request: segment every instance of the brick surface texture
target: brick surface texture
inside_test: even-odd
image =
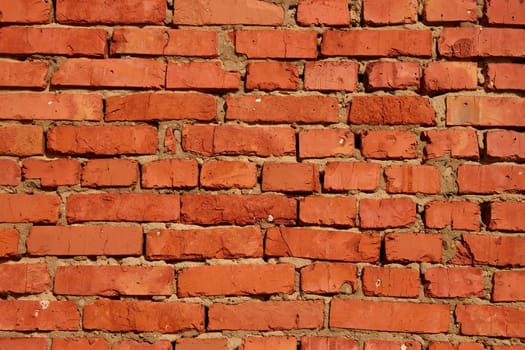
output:
[[[525,0],[0,0],[0,350],[525,350]]]

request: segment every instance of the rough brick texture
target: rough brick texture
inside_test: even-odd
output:
[[[525,0],[0,0],[0,350],[525,350]]]

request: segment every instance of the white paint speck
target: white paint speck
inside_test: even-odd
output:
[[[40,300],[40,304],[42,308],[43,310],[44,308],[44,310],[48,308],[50,304],[50,301],[48,300],[42,300],[41,302]]]
[[[407,348],[408,347],[404,344],[401,345],[401,350],[406,350]]]
[[[255,101],[259,103],[263,100],[261,98],[257,98]]]
[[[382,281],[379,279],[377,279],[375,284],[377,288],[378,287],[381,286]]]
[[[48,105],[51,105],[53,102],[52,101],[48,101]]]
[[[341,138],[339,142],[340,145],[343,145],[345,141],[344,138]]]
[[[271,214],[268,216],[268,222],[273,222],[274,218]]]

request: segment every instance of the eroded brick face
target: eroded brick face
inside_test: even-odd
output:
[[[525,300],[525,0],[0,0],[0,350],[525,350]]]

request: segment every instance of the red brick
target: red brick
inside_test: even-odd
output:
[[[57,0],[56,5],[56,19],[58,23],[73,24],[154,24],[164,25],[167,7],[165,0],[151,0],[145,3],[141,0],[122,0],[118,2],[109,2],[105,0]]]
[[[47,134],[47,148],[52,151],[64,154],[85,155],[89,155],[93,154],[100,155],[146,154],[156,154],[158,142],[157,135],[157,129],[151,126],[144,125],[124,126],[82,126],[62,125],[50,128]]]
[[[0,222],[23,223],[44,223],[48,224],[57,222],[59,215],[59,209],[61,201],[59,196],[54,194],[0,194]]]
[[[423,133],[423,137],[426,142],[424,150],[424,155],[425,159],[431,159],[443,157],[447,155],[454,158],[462,158],[475,160],[479,160],[479,150],[478,139],[476,134],[476,130],[468,128],[462,129],[455,128],[451,129],[439,129],[424,131]]]
[[[86,221],[137,221],[141,222],[150,221],[179,221],[180,196],[176,194],[131,193],[97,193],[95,194],[73,194],[68,197],[66,206],[67,218],[69,223],[76,223]]]
[[[166,75],[166,87],[169,89],[194,90],[209,90],[213,91],[228,90],[238,90],[240,83],[240,73],[225,71],[220,62],[212,61],[206,62],[169,62]]]
[[[142,93],[129,95],[108,97],[106,101],[106,110],[105,117],[106,121],[122,121],[129,120],[133,121],[178,120],[189,119],[203,121],[214,121],[217,115],[217,106],[216,98],[210,95],[198,93]]]
[[[97,300],[84,306],[83,321],[83,328],[87,330],[106,330],[112,332],[121,332],[125,331],[146,332],[173,333],[192,330],[200,331],[204,330],[204,307],[198,304],[179,302],[160,302],[138,301]]]
[[[77,185],[80,181],[80,164],[77,160],[71,159],[63,159],[49,160],[35,159],[25,159],[23,162],[23,175],[25,179],[39,179],[41,186],[48,187],[52,187],[68,185]]]
[[[525,241],[523,237],[501,236],[492,236],[469,234],[464,234],[461,241],[456,241],[456,255],[451,262],[455,264],[478,264],[494,266],[525,266],[525,257],[521,249]]]
[[[459,230],[480,231],[480,207],[478,204],[470,202],[452,201],[433,201],[425,204],[425,227],[433,229],[443,229],[449,226],[454,230]]]
[[[249,90],[257,89],[266,91],[277,90],[297,90],[299,81],[300,79],[297,65],[292,63],[286,62],[264,61],[266,62],[252,62],[247,64],[246,88]]]
[[[244,339],[239,350],[297,350],[297,339],[293,336],[268,336],[264,337],[256,336],[249,336]]]
[[[365,78],[365,85],[368,90],[380,90],[405,89],[412,88],[419,89],[420,85],[420,76],[421,76],[419,63],[413,62],[389,62],[378,61],[374,62],[371,62],[366,65]]]
[[[325,191],[332,192],[343,192],[357,190],[367,192],[373,192],[378,188],[381,174],[381,166],[377,164],[361,162],[328,162],[326,165],[324,175],[324,183],[323,187]]]
[[[53,338],[52,350],[66,350],[70,349],[81,350],[109,350],[110,346],[108,342],[104,339],[100,338]]]
[[[112,350],[173,350],[172,345],[170,341],[166,340],[162,340],[154,343],[149,343],[133,341],[121,341],[116,343],[112,346]]]
[[[455,313],[457,322],[461,325],[460,332],[463,335],[482,335],[500,337],[523,337],[525,333],[525,310],[521,308],[484,305],[463,305],[461,304],[456,307]]]
[[[322,129],[306,129],[299,132],[299,154],[300,158],[315,158],[334,157],[339,155],[352,157],[354,150],[354,134],[348,129],[339,128],[333,129],[324,128]]]
[[[215,303],[210,306],[208,313],[209,321],[208,326],[208,330],[212,331],[223,330],[256,330],[265,331],[301,329],[317,329],[322,327],[323,323],[323,316],[324,302],[320,300],[314,301],[268,301],[264,302],[256,301],[251,301],[233,305]]]
[[[439,342],[431,341],[433,342],[429,342],[429,346],[428,349],[431,350],[484,350],[485,348],[483,344],[479,343],[469,342],[465,342],[456,344],[444,342]],[[497,349],[493,345],[492,349]]]
[[[305,67],[304,90],[336,91],[344,91],[355,92],[357,88],[358,78],[358,64],[355,62],[343,62],[321,61],[315,62],[306,62]]]
[[[85,187],[124,187],[131,186],[137,183],[139,174],[137,161],[128,159],[89,159],[82,169],[81,178],[81,184]]]
[[[44,152],[43,129],[41,126],[31,125],[7,125],[5,126],[0,126],[0,155],[23,156],[40,155]]]
[[[491,347],[494,350],[525,350],[525,346],[521,345],[495,345]],[[478,350],[478,349],[471,349],[474,350]],[[480,348],[479,350],[482,350]]]
[[[435,23],[437,24],[445,22],[477,22],[477,4],[476,0],[457,0],[453,1],[445,0],[425,0],[423,10],[423,18],[426,23]]]
[[[321,226],[343,226],[341,227],[355,226],[355,222],[357,213],[356,202],[355,198],[339,196],[340,197],[316,196],[307,196],[299,201],[299,220],[304,224],[309,224]]]
[[[165,131],[164,144],[166,151],[173,154],[177,153],[177,145],[178,141],[177,141],[174,133],[174,129],[172,127],[168,127]]]
[[[257,184],[257,165],[251,162],[237,161],[209,160],[202,165],[200,176],[200,186],[209,189],[245,188],[254,188]]]
[[[518,0],[501,0],[497,1],[491,0],[486,0],[485,15],[489,24],[521,25],[525,25],[525,2]]]
[[[282,195],[265,195],[249,194],[245,195],[231,194],[184,194],[182,197],[181,218],[183,223],[190,224],[215,225],[220,224],[229,224],[242,225],[253,224],[263,221],[271,222],[275,224],[294,224],[296,219],[296,200]]]
[[[196,187],[198,184],[199,173],[197,160],[193,159],[165,159],[146,163],[142,165],[142,188],[179,188]]]
[[[261,230],[257,227],[224,227],[220,228],[176,230],[155,230],[151,231],[146,234],[146,258],[153,260],[190,260],[223,259],[252,258],[262,257],[263,253],[263,243]]]
[[[337,123],[339,110],[337,98],[329,96],[283,96],[261,95],[253,95],[249,96],[232,96],[226,98],[227,108],[226,120],[239,120],[253,123]]]
[[[501,126],[506,126],[519,127],[525,125],[525,98],[501,97],[475,96],[451,96],[447,98],[447,125]]]
[[[50,18],[52,3],[46,0],[20,0],[16,1],[8,0],[0,0],[0,13],[2,13],[2,17],[0,19],[0,23],[23,23],[27,24],[46,23],[50,23]]]
[[[223,155],[253,155],[267,157],[272,155],[276,156],[295,155],[296,143],[295,130],[291,127],[248,127],[237,125],[191,125],[185,124],[182,128],[182,148],[186,151],[195,152],[207,156],[222,154]]]
[[[465,164],[458,167],[457,181],[459,189],[459,193],[464,194],[482,194],[505,193],[519,193],[525,190],[525,176],[522,175],[525,170],[523,166],[509,165],[477,165]]]
[[[350,23],[350,14],[346,0],[300,0],[297,7],[297,21],[300,25],[304,26],[324,24],[330,26],[348,26]]]
[[[147,27],[143,28],[133,27],[119,27],[114,29],[111,42],[110,53],[112,56],[119,55],[155,55],[180,56],[216,57],[218,53],[218,36],[217,32],[201,30],[181,29],[167,29],[160,27]]]
[[[279,5],[256,0],[179,0],[174,6],[174,10],[173,23],[180,25],[216,25],[233,24],[256,25],[282,25],[284,20],[284,9]]]
[[[101,95],[91,94],[67,94],[45,93],[10,93],[8,94],[0,94],[0,119],[29,120],[67,120],[80,121],[84,120],[93,121],[101,121],[103,104]],[[23,74],[31,74],[29,71]]]
[[[408,159],[417,158],[418,155],[416,147],[417,143],[416,135],[410,131],[396,130],[366,130],[361,133],[361,152],[364,157],[379,159]]]
[[[69,301],[55,301],[43,300],[39,301],[33,300],[0,300],[0,330],[25,331],[54,331],[58,330],[67,331],[75,331],[79,329],[79,314],[76,303]]]
[[[5,87],[22,88],[20,87],[31,88],[35,88],[44,89],[47,85],[47,75],[49,67],[49,63],[44,61],[26,61],[4,60],[0,60],[0,86]],[[0,12],[2,5],[0,2]]]
[[[177,350],[229,350],[227,338],[178,338],[175,345]]]
[[[301,350],[359,350],[359,343],[352,339],[341,337],[329,337],[307,336],[303,336],[301,339]]]
[[[508,201],[509,202],[493,202],[489,204],[487,213],[488,229],[493,230],[511,231],[516,232],[525,231],[525,217],[521,214],[525,208],[525,203]]]
[[[9,293],[20,294],[37,294],[50,290],[50,277],[47,264],[34,264],[4,264],[0,265],[0,294],[5,295]]]
[[[0,258],[16,258],[18,255],[19,233],[16,229],[12,228],[0,228]]]
[[[420,124],[426,126],[435,125],[436,121],[436,114],[428,99],[420,96],[354,96],[351,103],[351,107],[349,115],[349,122],[353,124],[386,125]]]
[[[442,256],[442,238],[441,234],[395,233],[388,233],[385,237],[385,256],[387,261],[392,262],[406,263],[415,262],[441,262]]]
[[[0,42],[0,53],[4,54],[25,55],[32,55],[37,54],[46,55],[81,56],[103,57],[106,51],[106,30],[95,28],[72,28],[50,27],[25,27],[12,26],[0,28],[0,35],[3,39]]]
[[[13,350],[48,350],[47,339],[45,338],[33,338],[35,337],[27,338],[5,338],[0,339],[0,349]]]
[[[521,29],[498,28],[482,27],[478,26],[476,27],[465,27],[461,28],[445,27],[442,31],[438,43],[438,50],[440,55],[444,57],[471,58],[476,57],[520,57],[525,55],[525,30]]]
[[[495,91],[508,90],[525,90],[525,65],[521,64],[503,63],[490,63],[486,65],[485,74],[485,89]]]
[[[438,62],[429,62],[424,68],[423,90],[429,94],[437,94],[451,91],[472,90],[476,90],[478,85],[477,72],[477,63],[473,62],[451,62],[442,61]]]
[[[21,171],[20,167],[16,161],[5,159],[0,159],[0,169],[3,169],[0,173],[0,186],[16,186],[20,184],[21,178]]]
[[[493,284],[492,301],[496,302],[507,301],[511,302],[514,301],[525,301],[525,291],[522,287],[525,282],[525,271],[521,270],[517,270],[515,271],[495,271],[493,278]]]
[[[166,67],[165,63],[156,60],[138,59],[112,59],[98,60],[79,58],[66,60],[54,73],[51,80],[51,84],[55,86],[66,87],[110,87],[133,88],[160,88],[165,85]]]
[[[418,0],[363,0],[363,8],[364,14],[363,16],[365,24],[370,25],[378,25],[401,24],[416,23],[418,16]]]
[[[440,193],[440,172],[437,167],[430,165],[393,165],[391,166],[387,166],[384,171],[385,175],[387,192],[392,193],[418,193],[433,194]]]
[[[27,241],[27,251],[30,256],[44,256],[48,255],[65,256],[75,256],[80,255],[93,256],[97,255],[114,256],[137,256],[142,254],[142,245],[143,239],[142,228],[138,226],[32,226]]]
[[[360,227],[366,229],[371,229],[390,228],[407,226],[415,222],[416,218],[416,204],[409,198],[390,198],[386,199],[360,199]]]
[[[261,187],[263,191],[290,192],[290,193],[313,192],[318,192],[320,188],[319,175],[319,169],[317,164],[305,163],[295,163],[267,162],[263,164],[262,173],[262,182]]]
[[[280,58],[313,59],[317,58],[317,33],[313,31],[283,30],[243,30],[235,32],[235,46],[237,54],[243,54],[250,58]]]
[[[85,296],[94,295],[109,296],[136,295],[171,295],[174,291],[174,269],[170,266],[158,266],[154,267],[136,266],[98,266],[94,265],[88,266],[60,266],[56,268],[54,283],[54,293],[60,295],[80,295]]]
[[[326,56],[374,57],[387,57],[410,56],[432,57],[432,34],[430,30],[404,30],[362,30],[340,31],[330,30],[323,33],[323,38],[321,46],[321,53]]]
[[[362,286],[364,295],[369,296],[409,297],[418,297],[419,295],[420,282],[419,271],[409,268],[399,268],[379,267],[365,266],[362,271]]]
[[[357,268],[355,264],[341,263],[313,263],[300,269],[301,277],[301,290],[306,293],[325,294],[338,293],[347,286],[351,287],[351,293],[357,290]]]
[[[333,299],[331,302],[329,323],[331,328],[348,328],[368,330],[389,331],[416,333],[447,333],[449,329],[449,305],[443,304],[433,304],[413,303],[391,302],[364,300],[353,300]],[[403,314],[403,318],[398,316]]]
[[[411,350],[421,350],[421,343],[414,341],[406,341],[384,340],[369,340],[364,342],[364,350],[396,350],[400,349]]]
[[[477,268],[457,268],[451,267],[447,268],[441,267],[427,269],[424,274],[424,279],[425,295],[432,297],[454,298],[457,297],[470,297],[474,296],[481,297],[483,296],[483,274],[481,269]]]
[[[270,256],[287,257],[287,256],[326,260],[344,261],[351,262],[377,262],[379,258],[379,253],[381,241],[379,235],[327,230],[295,228],[273,227],[267,231],[265,249],[265,255]]]
[[[295,277],[295,267],[291,264],[257,264],[253,265],[241,264],[236,265],[200,266],[186,268],[179,271],[177,277],[177,293],[179,297],[208,296],[233,295],[234,296],[245,295],[286,294],[290,294],[294,292]]]
[[[499,130],[489,130],[486,134],[486,154],[490,157],[497,159],[512,161],[521,160],[525,159],[525,133],[508,130],[509,131]]]

